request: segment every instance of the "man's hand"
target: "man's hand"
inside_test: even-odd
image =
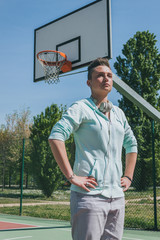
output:
[[[89,188],[91,188],[95,189],[96,187],[94,186],[98,186],[98,185],[94,177],[83,177],[74,175],[74,176],[70,182],[73,184],[82,188],[88,192],[90,192],[90,189]],[[86,187],[90,187],[88,188]]]
[[[124,189],[123,190],[124,192],[127,191],[131,184],[131,181],[126,177],[122,177],[121,180],[121,185]]]

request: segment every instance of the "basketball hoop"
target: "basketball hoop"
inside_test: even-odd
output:
[[[50,84],[58,83],[59,81],[59,75],[61,71],[64,72],[70,71],[72,68],[72,64],[71,62],[67,60],[67,58],[66,54],[63,53],[58,51],[50,50],[43,50],[45,51],[41,51],[37,54],[37,58],[42,66],[44,71],[45,77],[45,82],[46,82]]]

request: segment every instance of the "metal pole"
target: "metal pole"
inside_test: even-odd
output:
[[[23,192],[23,179],[24,165],[24,159],[25,145],[25,140],[23,137],[23,148],[22,159],[21,174],[21,189],[20,204],[20,217],[22,214],[22,206]]]
[[[151,122],[152,134],[152,152],[153,168],[153,185],[154,201],[154,230],[158,231],[156,230],[158,230],[157,225],[157,211],[156,196],[156,173],[155,158],[155,142],[154,127],[154,121],[152,118]]]

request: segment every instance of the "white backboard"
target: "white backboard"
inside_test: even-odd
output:
[[[88,65],[92,61],[98,57],[106,57],[110,59],[112,57],[111,46],[111,23],[110,4],[110,0],[97,0],[87,5],[49,23],[34,30],[34,82],[44,80],[44,73],[42,67],[38,61],[36,56],[39,51],[48,50],[55,50],[64,52],[67,56],[68,60],[72,62],[72,70],[80,68]]]

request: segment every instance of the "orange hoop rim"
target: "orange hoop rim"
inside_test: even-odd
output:
[[[65,63],[67,61],[67,57],[65,53],[59,51],[51,50],[44,50],[37,53],[37,58],[42,64],[51,66],[55,66],[60,64],[61,63]],[[64,60],[58,61],[47,61],[40,58],[39,55],[43,53],[51,53],[49,52],[54,53],[56,53],[60,54],[63,58],[64,56]]]

